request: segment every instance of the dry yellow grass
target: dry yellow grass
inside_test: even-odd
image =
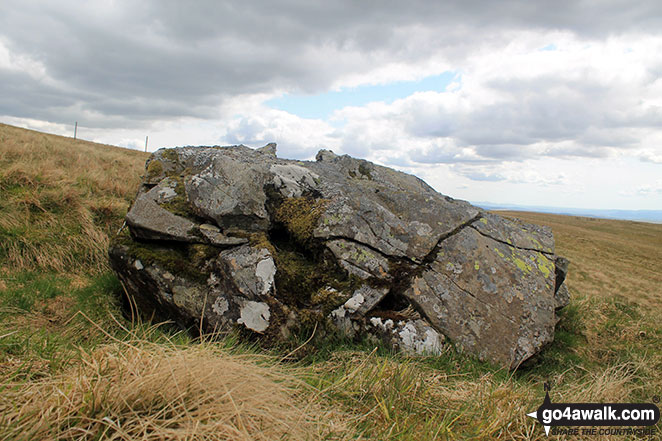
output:
[[[273,359],[252,355],[230,355],[216,346],[206,343],[185,347],[150,343],[143,340],[105,345],[82,355],[80,362],[61,373],[28,383],[5,384],[4,398],[0,406],[1,423],[5,426],[4,439],[28,440],[41,439],[85,440],[90,439],[131,440],[255,440],[345,438],[344,427],[312,400],[313,391],[296,377],[290,369],[276,365]]]
[[[118,222],[123,216],[137,188],[147,155],[141,152],[36,132],[0,124],[0,247],[0,261],[5,271],[36,270],[48,270],[74,272],[102,271],[108,268],[106,254],[109,233],[119,228]]]

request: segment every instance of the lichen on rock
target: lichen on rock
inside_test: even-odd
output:
[[[147,161],[144,179],[126,218],[130,233],[115,237],[109,251],[112,266],[145,315],[168,319],[204,332],[224,332],[237,328],[266,342],[282,342],[299,329],[309,327],[320,329],[319,335],[338,333],[359,338],[369,335],[407,353],[443,356],[443,345],[452,344],[477,357],[514,369],[553,340],[557,310],[568,304],[569,294],[566,286],[567,260],[555,255],[553,235],[549,229],[505,219],[438,193],[418,178],[365,161],[320,150],[316,162],[283,160],[276,156],[275,143],[256,150],[243,146],[160,149]]]

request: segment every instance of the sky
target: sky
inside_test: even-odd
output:
[[[143,150],[148,135],[150,152],[163,146],[244,144],[255,148],[275,141],[282,158],[312,159],[321,147],[418,175],[442,194],[475,202],[602,209],[662,209],[662,1],[564,0],[533,2],[529,0],[398,1],[382,0],[344,1],[246,1],[99,0],[94,2],[5,0],[0,3],[0,122],[71,137],[77,121],[79,138]]]

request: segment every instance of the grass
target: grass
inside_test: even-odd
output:
[[[364,343],[333,340],[313,349],[305,346],[292,356],[275,349],[268,354],[237,341],[235,335],[220,341],[198,341],[166,324],[143,323],[123,316],[118,302],[124,291],[107,266],[106,249],[109,237],[117,231],[140,181],[146,154],[0,125],[0,439],[388,439],[393,440],[488,439],[547,440],[539,424],[525,415],[542,404],[544,381],[552,384],[553,401],[649,402],[662,394],[662,327],[659,318],[662,307],[662,225],[527,213],[506,213],[528,221],[551,226],[555,232],[558,253],[572,260],[568,282],[572,296],[570,305],[562,312],[553,345],[513,373],[465,356],[448,346],[441,357],[412,358]]]
[[[275,440],[290,436],[300,440],[309,433],[322,429],[334,419],[317,406],[304,401],[301,391],[308,389],[294,373],[275,365],[273,360],[255,355],[232,354],[208,343],[184,346],[151,343],[143,336],[136,341],[127,340],[105,345],[81,354],[80,365],[72,366],[46,378],[39,379],[17,388],[9,388],[6,397],[10,405],[0,405],[8,435],[15,439],[180,439]]]
[[[109,270],[106,254],[109,235],[121,226],[122,219],[137,189],[147,155],[141,152],[96,144],[64,137],[43,134],[0,124],[0,255],[2,270],[7,277],[17,271],[44,270],[80,274],[99,273]]]

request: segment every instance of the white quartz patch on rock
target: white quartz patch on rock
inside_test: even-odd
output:
[[[273,286],[275,273],[276,273],[276,267],[274,262],[270,254],[268,257],[258,262],[256,266],[256,277],[260,280],[262,287],[262,294],[268,294]]]
[[[238,324],[244,324],[247,328],[260,333],[264,332],[267,328],[269,326],[270,312],[269,306],[265,303],[252,301],[244,301],[240,309],[240,317],[237,321]]]
[[[270,171],[274,174],[273,179],[274,184],[285,197],[300,197],[305,189],[309,189],[315,187],[315,179],[318,178],[318,175],[303,167],[293,164],[274,164],[270,167]]]
[[[408,322],[398,333],[402,343],[402,348],[407,352],[419,354],[431,354],[438,355],[441,351],[441,337],[438,332],[424,322],[418,320],[415,322]]]
[[[348,299],[344,305],[345,309],[352,313],[358,310],[365,300],[364,296],[359,292],[356,292],[349,300]]]
[[[419,355],[437,355],[441,353],[443,346],[444,336],[437,331],[424,321],[420,319],[403,321],[402,319],[396,323],[392,319],[383,320],[379,317],[371,317],[369,323],[376,330],[388,341],[401,350],[410,354]]]
[[[274,279],[276,272],[276,267],[272,256],[267,248],[259,248],[248,245],[241,246],[222,251],[219,255],[220,259],[223,263],[227,273],[234,282],[235,288],[242,297],[253,300],[259,300],[270,294],[274,289]]]

